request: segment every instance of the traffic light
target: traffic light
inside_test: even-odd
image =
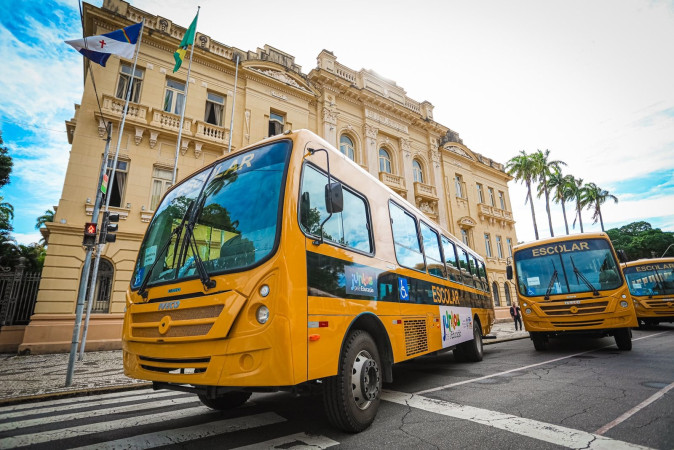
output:
[[[97,230],[97,224],[92,222],[85,223],[83,245],[89,247],[94,246],[96,242]]]
[[[116,235],[114,234],[118,229],[118,225],[115,223],[119,221],[119,214],[115,213],[110,213],[106,210],[103,214],[101,230],[99,238],[99,244],[103,244],[109,242],[116,242]]]

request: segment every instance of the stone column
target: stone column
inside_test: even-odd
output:
[[[450,196],[450,192],[447,192],[443,176],[441,154],[436,141],[431,138],[430,149],[431,170],[433,177],[433,183],[436,187],[436,191],[439,198],[438,205],[438,221],[441,226],[451,232],[448,222],[448,216],[446,208],[447,200]]]
[[[323,131],[324,139],[337,148],[338,148],[337,135],[337,113],[333,108],[324,107],[322,111],[323,121]]]
[[[399,142],[402,155],[401,162],[402,166],[401,175],[404,177],[407,190],[407,195],[406,199],[411,203],[416,206],[414,195],[414,179],[412,163],[411,141],[409,139],[399,138]]]
[[[379,180],[379,167],[377,141],[378,129],[375,127],[366,123],[364,126],[365,141],[366,149],[365,153],[367,156],[367,161],[366,161],[369,172]]]

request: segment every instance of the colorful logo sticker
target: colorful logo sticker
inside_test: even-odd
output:
[[[442,343],[443,347],[449,347],[473,339],[473,329],[472,312],[471,308],[457,307],[439,306],[442,325]]]
[[[361,295],[365,296],[376,297],[376,288],[375,284],[377,279],[376,272],[372,269],[364,267],[347,266],[345,267],[346,289],[347,294]]]
[[[409,292],[407,279],[403,278],[399,278],[399,283],[398,287],[399,295],[399,299],[403,301],[408,301],[409,299]]]

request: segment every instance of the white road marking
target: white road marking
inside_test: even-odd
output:
[[[503,413],[429,398],[417,395],[390,391],[385,391],[381,394],[383,400],[443,415],[473,422],[569,448],[578,449],[605,450],[632,449],[647,449],[647,447],[611,439],[603,436],[569,428]]]
[[[158,432],[144,434],[123,439],[98,443],[78,448],[77,450],[118,449],[130,450],[152,448],[177,444],[237,431],[285,422],[286,419],[272,412],[222,420],[183,428],[162,430]]]
[[[671,384],[662,389],[638,405],[623,414],[611,422],[598,429],[594,434],[602,435],[612,428],[626,420],[635,414],[639,411],[662,397],[670,390],[674,387],[674,383]]]
[[[121,399],[124,397],[135,396],[143,393],[154,392],[150,389],[124,391],[83,397],[72,397],[40,402],[23,403],[10,406],[0,407],[0,413],[18,411],[22,411],[27,409],[36,410],[40,408],[79,402],[80,401],[88,401],[94,399],[103,399],[116,398]],[[156,394],[163,394],[167,391],[160,391]]]
[[[153,408],[197,402],[200,400],[195,396],[189,396],[175,399],[164,399],[152,402],[140,403],[133,404],[117,407],[98,409],[68,414],[68,409],[61,410],[62,415],[56,414],[48,416],[20,421],[9,422],[0,424],[0,432],[8,431],[51,423],[63,422],[120,413],[140,411]]]
[[[280,448],[296,450],[323,449],[333,446],[338,445],[339,443],[321,435],[309,435],[305,433],[298,433],[283,437],[242,447],[239,447],[234,450],[247,450],[270,449]]]
[[[525,366],[485,376],[462,381],[428,389],[416,392],[413,394],[420,395],[425,394],[454,387],[504,375],[510,373],[520,371],[547,364],[571,358],[588,353],[594,352],[602,349],[615,346],[613,344],[605,346],[599,348],[557,358],[538,363]],[[662,334],[667,333],[667,331],[645,336],[638,338],[632,340],[635,341],[648,338]]]
[[[27,407],[7,413],[2,413],[3,409],[0,408],[0,420],[15,418],[24,416],[28,414],[42,414],[58,412],[66,408],[78,408],[102,406],[115,403],[136,401],[154,399],[158,399],[169,396],[175,396],[179,393],[172,391],[147,393],[147,391],[143,391],[144,393],[135,392],[134,395],[118,396],[111,398],[99,399],[102,397],[87,397],[73,398],[69,399],[71,404],[56,406],[52,403],[45,405],[41,403],[34,403],[30,405],[20,405]],[[32,408],[28,407],[32,405]]]

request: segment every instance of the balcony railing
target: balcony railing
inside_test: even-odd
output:
[[[103,97],[103,103],[102,108],[103,112],[119,118],[123,115],[125,100],[104,94]],[[131,120],[142,123],[146,123],[147,119],[148,107],[143,105],[133,103],[129,103],[127,116],[127,120]]]
[[[180,118],[178,115],[159,110],[153,110],[153,115],[151,125],[164,129],[176,132],[176,134],[179,130]],[[184,118],[183,123],[183,133],[191,136],[192,120],[188,118]]]
[[[379,172],[379,178],[381,182],[382,182],[390,188],[399,193],[406,193],[405,181],[403,177],[395,175],[385,172]]]
[[[414,194],[415,198],[420,199],[418,198],[428,201],[437,201],[438,199],[435,186],[425,184],[418,182],[414,182]]]
[[[228,131],[226,128],[201,121],[196,121],[197,131],[194,137],[214,142],[220,144],[225,144],[228,139]]]

